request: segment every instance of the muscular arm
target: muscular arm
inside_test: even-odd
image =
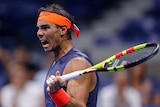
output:
[[[94,89],[96,82],[96,78],[95,73],[89,73],[91,74],[87,74],[83,76],[79,77],[75,79],[69,80],[66,84],[67,92],[70,96],[71,98],[69,102],[65,107],[86,107],[87,101],[88,101],[89,93]],[[76,71],[76,70],[80,70],[85,69],[91,66],[89,62],[82,58],[75,58],[71,60],[66,66],[64,70],[64,74],[65,74]]]

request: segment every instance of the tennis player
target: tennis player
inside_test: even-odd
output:
[[[59,75],[62,75],[73,72],[77,70],[80,70],[85,69],[93,65],[92,64],[92,63],[88,57],[83,53],[79,50],[74,47],[72,43],[71,29],[72,30],[73,30],[77,38],[79,36],[79,32],[80,32],[78,28],[75,24],[72,16],[59,5],[57,4],[52,4],[45,7],[41,7],[39,10],[39,14],[37,22],[38,32],[37,30],[37,35],[44,49],[44,51],[49,52],[53,52],[54,57],[53,62],[50,68],[46,77],[46,81],[48,79],[53,79],[53,81],[48,85],[45,81],[44,87],[46,106],[47,107],[96,107],[97,100],[98,84],[98,77],[96,73],[90,73],[72,80],[66,81],[62,80]],[[54,80],[51,75],[55,75]],[[49,88],[47,91],[47,87]]]

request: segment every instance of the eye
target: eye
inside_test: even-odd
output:
[[[42,29],[46,30],[50,28],[49,26],[42,26]]]
[[[50,26],[48,25],[41,25],[40,28],[42,30],[46,30],[50,28]]]

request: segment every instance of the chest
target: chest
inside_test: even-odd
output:
[[[58,70],[62,76],[64,70],[67,63],[59,61],[57,62],[53,62],[48,71],[48,72],[47,76],[51,75],[55,75]]]

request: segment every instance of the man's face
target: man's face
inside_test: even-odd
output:
[[[55,50],[60,44],[62,40],[61,35],[61,29],[56,26],[55,24],[45,21],[38,21],[37,24],[38,29],[37,34],[38,37],[41,42],[42,46],[44,49],[44,51],[49,52]]]

